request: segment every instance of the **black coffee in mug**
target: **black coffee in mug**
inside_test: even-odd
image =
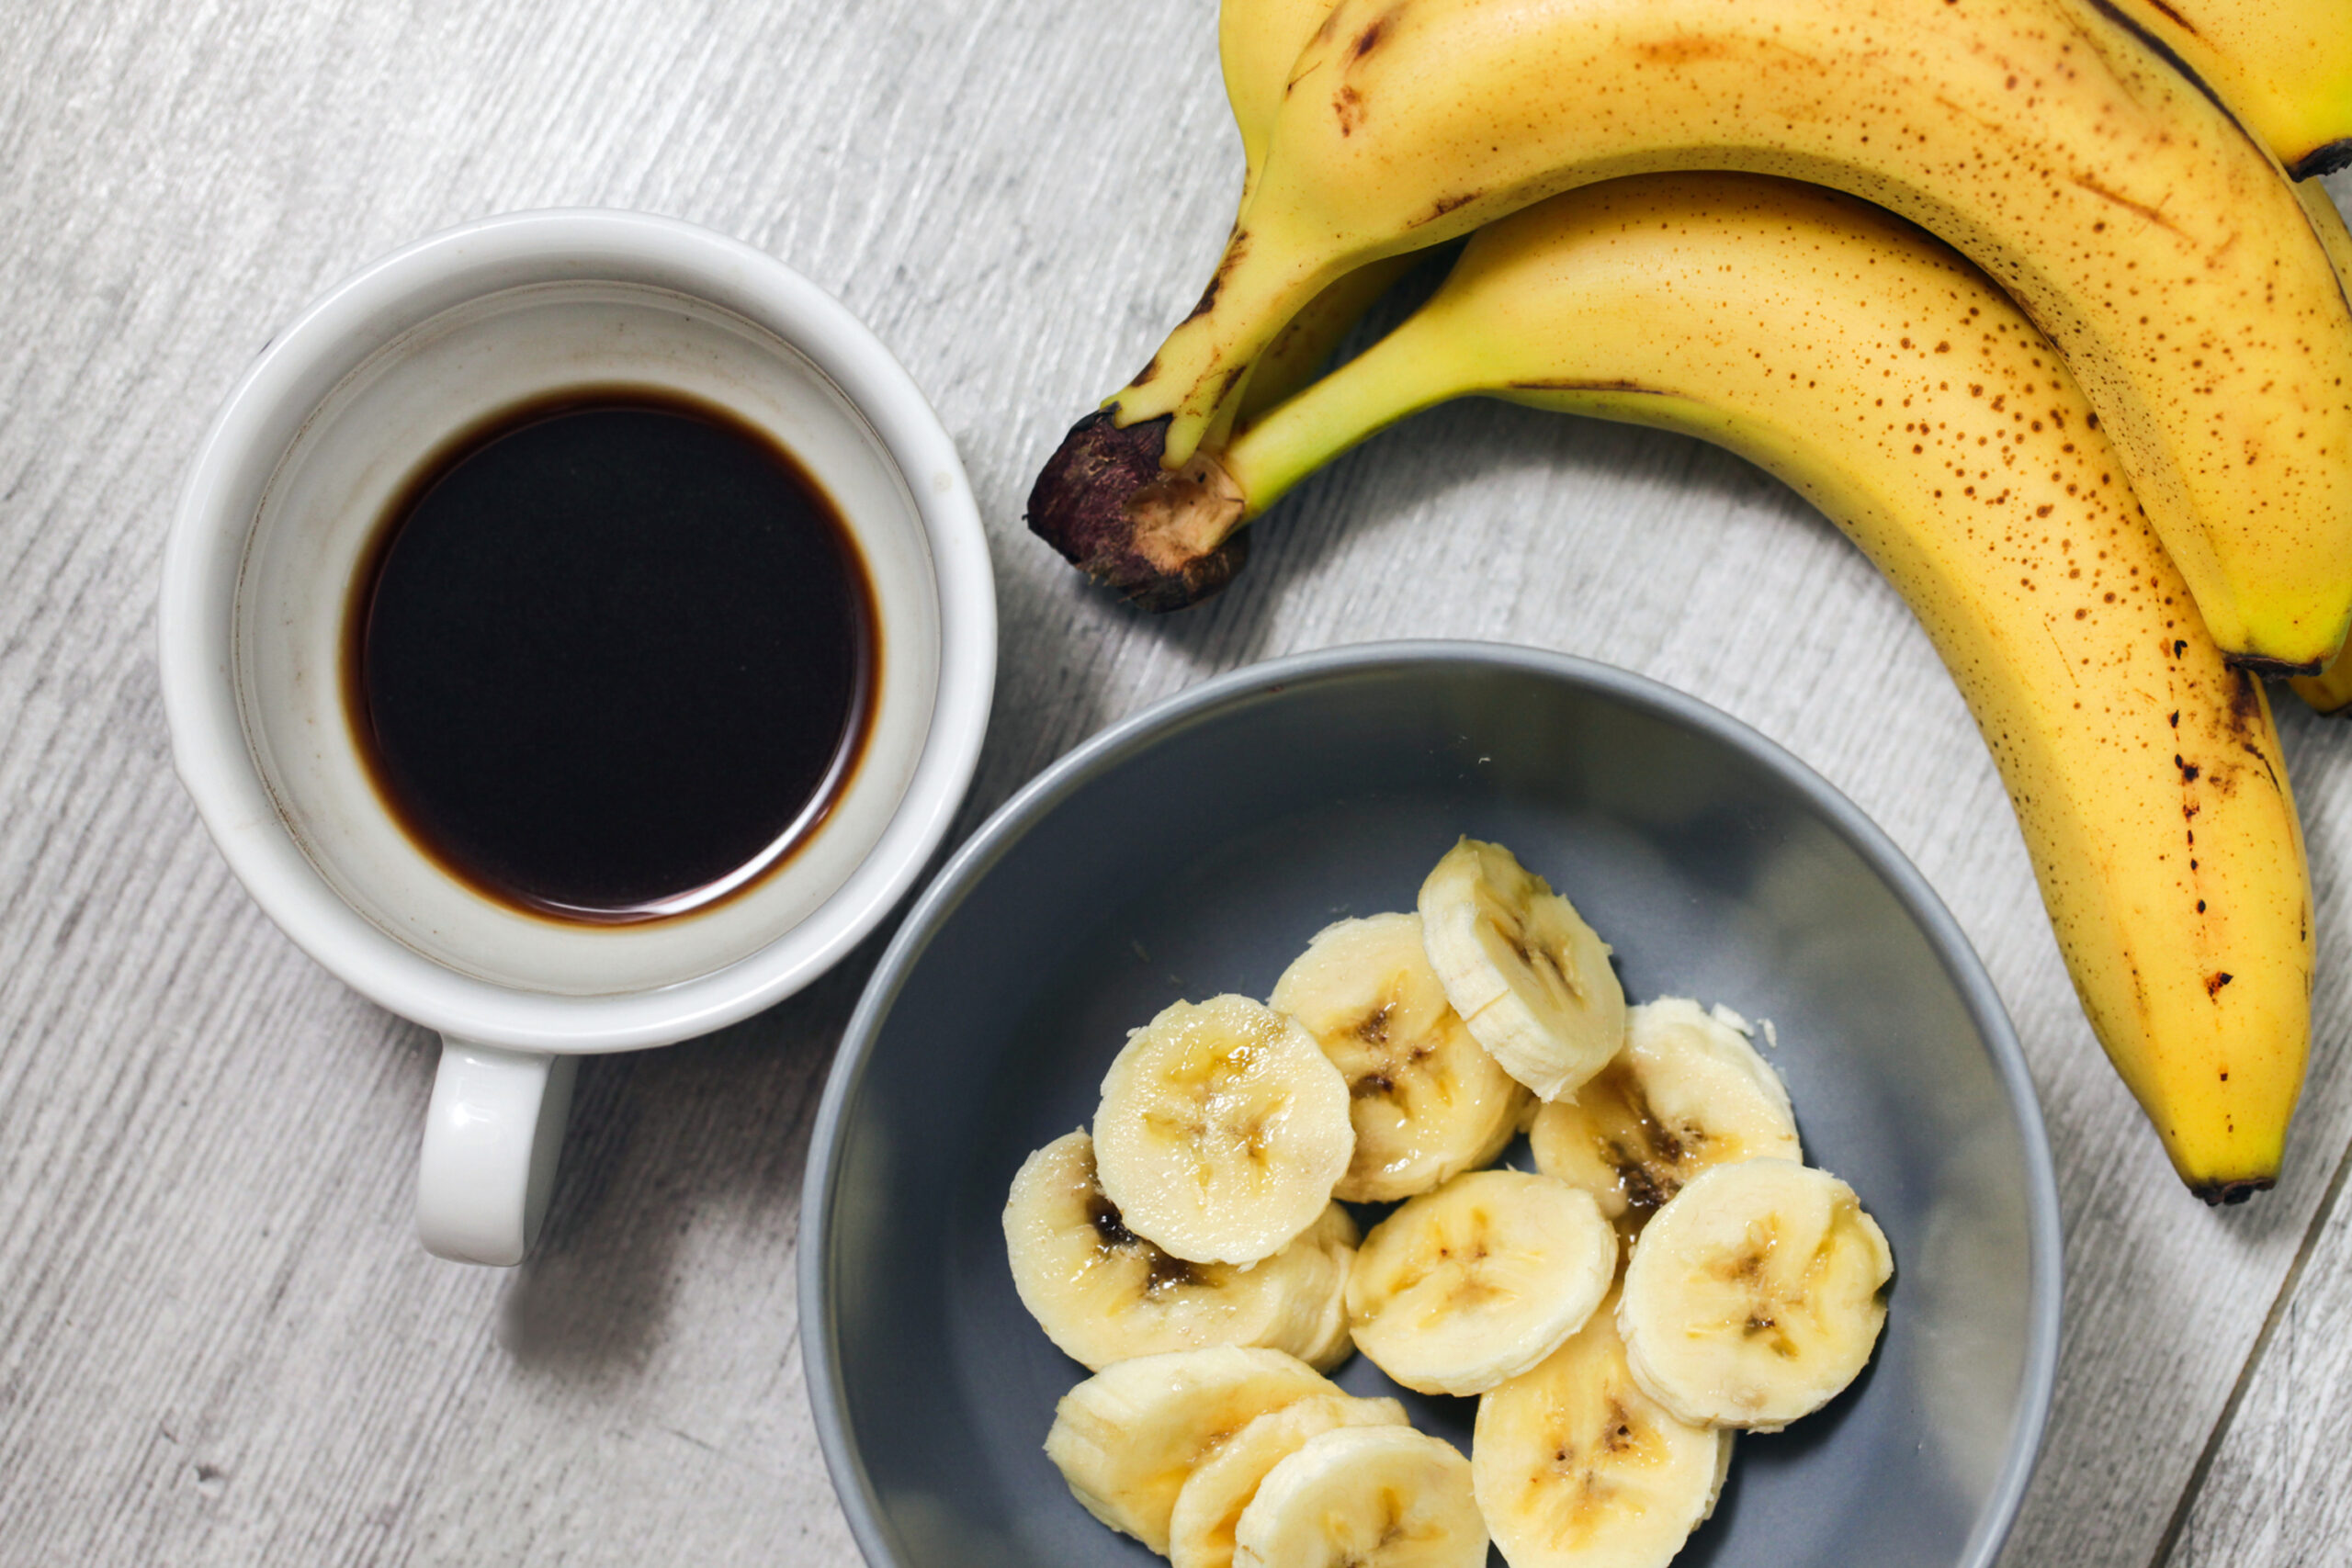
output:
[[[831,500],[790,451],[723,409],[666,392],[622,387],[570,391],[501,412],[450,443],[391,506],[354,589],[345,661],[346,709],[379,792],[410,837],[449,874],[500,902],[562,919],[616,924],[676,915],[728,897],[786,859],[831,808],[864,748],[881,654],[874,592],[855,544]]]

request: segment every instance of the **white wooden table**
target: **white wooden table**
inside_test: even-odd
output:
[[[1216,69],[1210,0],[25,0],[0,9],[0,1563],[855,1563],[808,1422],[792,1291],[798,1186],[815,1096],[874,948],[803,996],[714,1040],[586,1066],[547,1246],[512,1273],[435,1262],[412,1236],[413,1161],[435,1043],[346,992],[289,946],[231,880],[170,774],[152,642],[158,553],[183,464],[219,400],[273,329],[338,276],[422,232],[505,209],[596,203],[670,213],[745,238],[803,269],[872,322],[933,398],[970,467],[994,544],[1006,638],[994,729],[964,827],[1096,728],[1216,671],[1290,649],[1396,636],[1487,637],[1577,651],[1657,675],[1757,724],[1846,788],[1917,860],[1981,949],[2024,1037],[2055,1143],[2069,1239],[2064,1363],[2043,1462],[2006,1562],[2085,1568],[2323,1563],[2352,1555],[2352,1084],[2342,1040],[2352,1008],[2352,729],[2281,709],[2320,893],[2319,1041],[2285,1182],[2245,1209],[2211,1213],[2182,1193],[2074,1003],[1994,770],[1922,635],[1856,553],[1786,491],[1695,443],[1481,404],[1437,412],[1339,464],[1265,524],[1243,582],[1206,608],[1153,622],[1102,602],[1020,528],[1028,480],[1069,420],[1131,372],[1199,291],[1239,177]]]

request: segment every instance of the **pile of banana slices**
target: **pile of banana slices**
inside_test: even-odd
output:
[[[1478,1568],[1492,1540],[1515,1568],[1658,1568],[1713,1510],[1737,1430],[1771,1431],[1822,1406],[1861,1372],[1880,1336],[1894,1265],[1885,1238],[1844,1181],[1805,1165],[1787,1093],[1736,1013],[1671,998],[1628,1009],[1604,943],[1573,907],[1501,846],[1464,838],[1426,878],[1414,912],[1345,920],[1318,933],[1262,1003],[1235,995],[1172,1005],[1131,1037],[1108,1071],[1094,1122],[1033,1153],[1014,1179],[1003,1220],[1020,1298],[1056,1345],[1095,1372],[1061,1400],[1045,1449],[1088,1511],[1185,1568]],[[1350,1396],[1324,1375],[1358,1349],[1405,1389],[1479,1399],[1470,1458],[1412,1427],[1398,1400]],[[1488,1168],[1524,1130],[1539,1171]],[[1345,1202],[1398,1204],[1363,1235]]]

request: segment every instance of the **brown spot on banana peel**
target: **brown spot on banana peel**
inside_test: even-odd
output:
[[[1340,132],[1343,138],[1350,137],[1363,119],[1363,96],[1353,85],[1342,85],[1333,97],[1333,107]]]
[[[2238,749],[2260,763],[2275,792],[2284,796],[2285,787],[2267,751],[2260,744],[2262,709],[2256,680],[2242,670],[2233,670],[2230,702],[2223,722],[2223,736],[2234,739]],[[2209,769],[2211,784],[2225,796],[2235,793],[2237,773],[2245,771],[2243,765],[2228,768],[2217,766]]]
[[[1236,228],[1213,276],[1199,300],[1185,319],[1190,321],[1206,314],[1211,310],[1229,274],[1247,254],[1250,237],[1248,231]],[[1147,369],[1147,377],[1157,373],[1159,357],[1156,355]],[[1147,378],[1139,377],[1131,386],[1140,386]]]
[[[2240,665],[2236,670],[2230,700],[2229,718],[2232,728],[2242,737],[2251,736],[2261,719],[2261,706],[2258,689],[2245,665]]]
[[[1723,39],[1698,34],[1686,34],[1673,39],[1637,45],[1637,51],[1645,60],[1669,66],[1685,64],[1727,57],[1733,51]]]
[[[2261,762],[2271,783],[2274,792],[2283,796],[2286,791],[2269,757],[2261,748],[2250,742],[2242,742],[2240,748]]]
[[[1214,457],[1200,454],[1174,473],[1161,468],[1170,416],[1119,427],[1113,409],[1092,412],[1074,425],[1040,473],[1028,499],[1026,521],[1031,530],[1091,579],[1148,611],[1161,612],[1182,608],[1216,593],[1243,567],[1248,552],[1241,492]]]
[[[1510,389],[1531,391],[1598,391],[1661,396],[1668,395],[1660,389],[1621,379],[1524,379],[1508,383]]]
[[[2086,175],[2071,175],[2072,183],[2134,214],[2177,236],[2180,231],[2159,209],[2131,198]]]
[[[1286,101],[1300,85],[1326,67],[1328,62],[1312,46],[1305,51],[1305,56],[1314,62],[1286,81],[1283,96]],[[1310,42],[1318,46],[1328,39],[1337,14],[1335,9],[1332,17],[1328,18]]]
[[[1452,212],[1479,198],[1483,192],[1474,191],[1443,196],[1436,199],[1426,213],[1406,224],[1408,230],[1418,228],[1443,218]]]

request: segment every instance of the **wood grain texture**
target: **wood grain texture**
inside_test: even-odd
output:
[[[2203,1568],[2222,1564],[2319,1562],[2339,1558],[2352,1534],[2352,1212],[2342,1201],[2343,1166],[2329,1212],[2311,1237],[2292,1279],[2277,1302],[2256,1356],[2247,1368],[2224,1426],[2216,1434],[2193,1493],[2186,1498],[2162,1562],[2170,1568]]]
[[[1498,637],[1606,658],[1690,689],[1781,739],[1857,798],[1917,861],[1980,947],[2024,1035],[2057,1147],[2070,1241],[2066,1356],[2049,1453],[2007,1561],[2146,1568],[2213,1442],[2178,1562],[2308,1562],[2341,1503],[2281,1509],[2282,1469],[2340,1493],[2352,1446],[2292,1415],[2315,1378],[2341,1384],[2348,1221],[2328,1214],[2258,1365],[2246,1367],[2352,1135],[2342,1035],[2351,1008],[2352,734],[2293,714],[2286,728],[2321,895],[2320,1047],[2286,1185],[2246,1209],[2214,1215],[2181,1194],[2078,1016],[1993,769],[1923,637],[1855,552],[1782,489],[1736,461],[1679,439],[1481,405],[1437,411],[1342,461],[1267,520],[1244,581],[1203,610],[1148,622],[1091,595],[1019,527],[1028,479],[1069,422],[1132,371],[1193,299],[1224,232],[1238,166],[1216,81],[1210,0],[105,0],[0,14],[0,1562],[14,1563],[854,1563],[808,1422],[792,1292],[797,1199],[814,1098],[875,944],[811,991],[710,1041],[587,1065],[546,1247],[511,1274],[437,1263],[414,1246],[409,1213],[431,1042],[346,993],[276,933],[229,877],[170,775],[151,644],[156,558],[184,464],[217,402],[272,330],[337,276],[421,232],[498,210],[568,202],[641,208],[703,222],[785,257],[865,315],[932,394],[971,469],[996,548],[1006,639],[995,725],[965,827],[1086,733],[1214,671],[1288,649],[1404,635]]]

